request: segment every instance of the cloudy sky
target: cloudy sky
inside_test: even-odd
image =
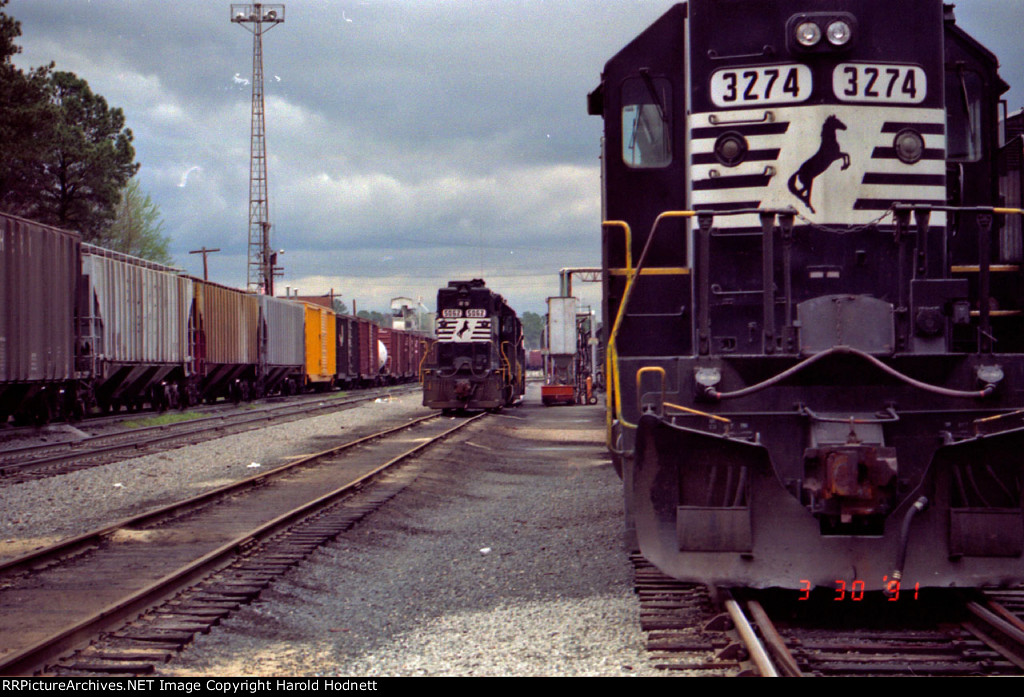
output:
[[[599,265],[599,118],[586,115],[585,95],[597,85],[604,62],[673,3],[668,0],[289,0],[284,21],[263,36],[272,245],[283,250],[284,285],[306,294],[339,292],[350,308],[384,310],[393,296],[421,296],[432,309],[437,288],[453,278],[483,277],[519,311],[545,312],[544,298],[557,294],[559,268]],[[200,0],[12,0],[4,10],[23,24],[18,64],[27,68],[55,61],[57,69],[75,72],[112,105],[121,107],[134,134],[141,185],[161,207],[176,264],[199,276],[202,259],[187,252],[204,246],[223,250],[210,257],[210,279],[240,287],[245,286],[253,36],[230,20],[230,2]],[[1024,107],[1024,43],[1020,39],[1024,0],[959,0],[956,10],[959,23],[1000,57],[1011,110]],[[597,308],[599,295],[592,283],[577,293]]]

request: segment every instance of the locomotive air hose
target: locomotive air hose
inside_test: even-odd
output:
[[[887,374],[915,387],[938,395],[959,398],[984,398],[995,392],[995,385],[990,384],[979,390],[956,390],[922,382],[904,374],[894,369],[868,353],[847,346],[836,346],[815,354],[772,377],[754,385],[730,392],[707,391],[707,395],[718,400],[735,398],[750,395],[773,385],[799,372],[825,357],[834,354],[853,354],[866,360]]]
[[[900,537],[898,555],[894,571],[892,571],[891,580],[897,582],[901,581],[909,539],[910,526],[913,518],[917,513],[922,512],[927,509],[929,502],[926,497],[921,495],[907,511],[903,519],[900,532]],[[885,594],[891,596],[894,592],[886,588]]]

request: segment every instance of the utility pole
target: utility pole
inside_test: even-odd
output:
[[[202,254],[203,264],[204,281],[208,281],[208,269],[207,260],[208,254],[221,251],[219,248],[209,249],[204,246],[198,250],[190,250],[189,254]]]
[[[262,35],[272,27],[283,22],[285,18],[285,6],[281,4],[233,4],[231,6],[231,21],[244,27],[253,34],[253,60],[250,174],[247,283],[249,292],[262,292],[273,296],[273,262],[271,258],[269,210],[268,200],[263,81]]]

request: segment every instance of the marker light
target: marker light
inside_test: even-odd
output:
[[[817,24],[813,22],[803,22],[796,27],[796,39],[799,44],[805,47],[811,47],[817,45],[821,38],[821,30]]]
[[[729,167],[733,167],[741,163],[744,159],[749,149],[746,138],[742,134],[732,131],[719,135],[714,146],[714,153],[719,162],[724,165]]]
[[[842,46],[846,44],[850,41],[852,34],[851,27],[847,22],[840,20],[836,20],[828,25],[826,33],[829,43],[835,46]]]
[[[893,143],[894,150],[899,160],[907,164],[913,164],[920,160],[923,155],[924,149],[924,142],[922,136],[914,130],[909,128],[902,130],[896,134]]]

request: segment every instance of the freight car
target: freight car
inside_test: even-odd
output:
[[[476,279],[468,281],[452,281],[437,294],[436,340],[430,347],[424,359],[423,376],[423,405],[444,410],[469,409],[499,409],[519,401],[525,390],[525,352],[523,330],[519,319],[501,296],[487,288],[483,280]]]
[[[80,258],[80,237],[76,234],[5,215],[0,217],[0,423],[5,423],[13,413],[25,420],[46,421],[53,412],[81,413],[85,406],[79,400],[75,387],[78,374],[75,363],[75,298]]]
[[[997,74],[997,58],[957,26],[951,8],[938,0],[827,1],[693,0],[671,9],[606,63],[599,86],[588,98],[589,112],[604,117],[603,310],[607,335],[609,447],[622,470],[628,528],[646,557],[673,577],[729,585],[800,588],[837,585],[898,595],[900,586],[973,586],[1024,581],[1024,354],[1024,284],[1019,226],[1003,226],[1019,209],[1000,208],[997,167],[997,104],[1006,87]]]
[[[382,372],[388,382],[394,383],[410,381],[418,378],[426,342],[425,336],[413,331],[382,327],[379,331],[380,341],[385,348],[385,358]]]
[[[136,409],[148,403],[160,408],[178,405],[184,395],[186,400],[196,360],[192,339],[196,318],[193,312],[194,281],[171,268],[91,245],[82,244],[78,281],[76,342],[77,346],[76,364],[81,376],[89,378],[81,384],[82,401],[87,405],[97,404],[103,412],[120,405]]]
[[[94,408],[104,411],[148,406],[164,409],[220,399],[245,400],[279,392],[329,388],[340,384],[366,386],[408,380],[416,376],[421,340],[409,331],[385,330],[398,358],[387,364],[387,350],[379,343],[380,327],[366,319],[341,317],[325,306],[247,293],[182,274],[179,270],[80,242],[79,235],[0,213],[0,399],[0,425],[13,415],[17,421],[43,423],[53,418],[77,418]],[[352,344],[343,344],[345,326],[352,334]]]

